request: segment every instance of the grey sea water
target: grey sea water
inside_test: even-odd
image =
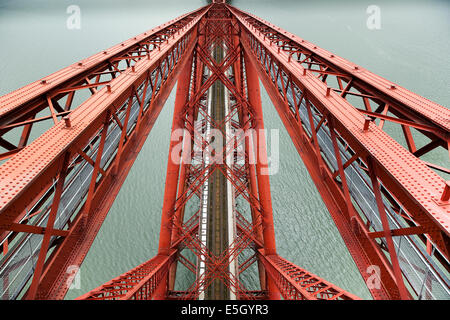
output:
[[[237,0],[233,5],[253,13],[322,47],[337,54],[444,106],[450,106],[450,60],[450,2],[437,0],[419,1],[349,1],[320,0],[316,1],[260,0]],[[205,4],[202,0],[167,0],[163,1],[137,0],[126,1],[112,0],[45,0],[0,0],[0,96],[84,58]],[[158,245],[163,192],[174,97],[172,93],[127,178],[80,270],[81,288],[69,290],[66,299],[72,299],[98,286],[154,256]],[[271,182],[277,246],[280,255],[363,298],[371,297],[334,224],[266,93],[262,90],[265,124],[267,129],[280,128],[280,171],[271,177]],[[81,7],[81,30],[66,29],[66,8],[73,3]],[[374,4],[381,8],[381,30],[370,30],[366,27],[367,7]]]

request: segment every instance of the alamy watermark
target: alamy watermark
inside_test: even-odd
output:
[[[381,10],[379,6],[375,5],[371,5],[367,7],[366,12],[369,16],[368,16],[366,21],[366,25],[369,30],[380,30],[381,28]]]
[[[380,289],[381,287],[381,280],[380,267],[376,265],[371,265],[367,268],[366,273],[370,275],[366,281],[366,284],[369,289]]]
[[[72,265],[67,268],[66,273],[69,274],[69,275],[66,281],[66,285],[68,286],[69,290],[72,289],[81,289],[81,282],[80,269],[78,265]]]
[[[173,146],[171,154],[171,162],[176,163],[191,164],[194,160],[199,163],[222,164],[233,165],[231,164],[244,165],[247,163],[251,165],[258,165],[260,169],[259,175],[274,175],[278,173],[279,167],[279,129],[258,129],[260,130],[250,129],[246,130],[240,129],[235,129],[224,135],[223,131],[215,128],[207,130],[202,130],[201,124],[197,123],[194,127],[199,129],[194,131],[193,137],[187,129],[180,129],[174,130],[171,136],[171,141]],[[247,149],[254,151],[248,154],[246,152],[246,143],[250,145]],[[270,144],[266,144],[269,137],[270,139]]]
[[[77,5],[71,5],[67,7],[66,12],[69,16],[67,17],[66,24],[67,29],[72,30],[77,30],[81,29],[81,10],[79,6]]]

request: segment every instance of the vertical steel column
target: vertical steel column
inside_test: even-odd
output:
[[[192,78],[192,86],[185,89],[189,93],[189,89],[192,91],[185,98],[186,98],[184,107],[186,107],[186,103],[189,103],[187,114],[187,122],[191,124],[188,135],[187,132],[184,137],[179,177],[179,187],[177,199],[179,198],[184,194],[187,184],[186,178],[187,180],[189,178],[192,153],[195,121],[197,118],[198,111],[196,107],[196,104],[192,105],[190,100],[195,97],[202,84],[201,80],[203,75],[203,68],[202,63],[198,57],[197,49],[194,49],[191,59],[183,72],[189,67],[189,82]],[[170,268],[168,284],[168,290],[174,290],[177,270],[177,258]],[[184,206],[175,213],[174,220],[179,222],[182,226],[184,217]],[[200,32],[200,25],[197,31],[198,36],[197,43],[198,46],[202,46],[205,41],[205,35]],[[172,230],[171,240],[173,244],[178,239],[180,235],[178,230]],[[187,77],[188,75],[184,74],[180,74],[180,80],[183,76]],[[186,129],[186,123],[183,127]]]
[[[169,255],[171,243],[172,221],[177,193],[178,180],[179,176],[180,161],[176,159],[172,159],[172,151],[180,141],[173,141],[171,138],[170,143],[168,157],[164,196],[162,212],[159,246],[159,254],[165,255]],[[189,96],[189,89],[191,69],[192,60],[192,56],[191,56],[181,72],[178,80],[173,119],[171,135],[172,136],[176,130],[184,128],[183,122],[181,117],[183,109]]]
[[[256,155],[256,173],[258,184],[259,199],[261,204],[264,246],[265,255],[276,255],[276,246],[273,219],[273,214],[270,187],[270,182],[268,174],[267,150],[265,141],[263,115],[262,108],[258,75],[247,54],[244,54],[247,81],[248,99],[254,113],[254,127],[258,139],[254,140]],[[274,282],[268,277],[267,285],[270,299],[279,299],[280,295],[279,291]]]
[[[185,129],[183,140],[182,154],[180,168],[180,169],[177,200],[180,199],[183,195],[186,189],[187,183],[186,179],[189,177],[190,166],[192,153],[193,139],[194,132],[192,127],[189,131]],[[191,96],[193,96],[197,90],[198,84],[195,80],[197,73],[197,64],[196,53],[194,52],[192,71],[195,74],[189,78],[193,80],[191,88]],[[169,290],[174,290],[177,266],[177,258],[174,263],[172,263],[169,274]],[[185,207],[184,205],[177,209],[173,219],[181,225],[183,224]],[[191,106],[187,112],[187,122],[194,124],[194,115],[195,107]],[[172,243],[176,242],[180,236],[180,232],[177,228],[173,228],[171,238]],[[187,97],[186,103],[188,103],[189,97]]]
[[[250,198],[254,205],[255,206],[259,207],[259,203],[256,199],[258,198],[258,192],[257,183],[253,145],[253,140],[251,135],[246,135],[245,146],[245,151],[247,155],[246,159],[248,166],[249,190],[251,194]],[[251,209],[252,222],[253,226],[256,226],[256,239],[263,242],[263,233],[261,225],[259,220],[260,220],[259,212],[252,206]],[[258,258],[257,265],[258,263],[258,268],[260,283],[261,290],[266,290],[266,275],[264,267],[261,261]],[[248,119],[248,115],[246,111],[243,112],[242,122],[247,123]],[[247,124],[243,131],[247,131],[249,126]]]
[[[253,144],[253,140],[251,134],[249,120],[249,114],[247,109],[241,106],[239,114],[239,118],[243,128],[245,136],[244,145],[245,145],[246,161],[248,168],[247,172],[249,181],[250,198],[253,204],[250,209],[251,209],[252,224],[256,229],[256,239],[262,243],[263,241],[263,234],[262,227],[260,223],[260,217],[259,212],[255,210],[255,206],[259,208],[258,193]],[[234,74],[236,86],[242,96],[246,96],[244,85],[243,73],[244,61],[243,51],[241,49],[240,55],[236,62],[233,65]],[[266,274],[262,263],[259,259],[257,260],[261,291],[262,290],[266,290]],[[238,36],[234,36],[233,40],[235,47],[240,45]]]

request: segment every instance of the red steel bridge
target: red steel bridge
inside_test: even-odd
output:
[[[450,128],[450,110],[323,49],[258,17],[227,4],[215,1],[63,69],[0,98],[0,298],[5,299],[63,299],[73,278],[71,267],[81,265],[111,206],[173,87],[177,84],[161,221],[159,248],[156,256],[78,299],[360,299],[354,295],[288,261],[277,254],[259,82],[262,82],[374,299],[450,299],[449,265],[450,183],[444,179],[450,173],[449,166],[424,160],[429,152],[444,154],[444,162],[449,164]],[[194,281],[184,288],[176,288],[175,283],[179,268],[192,272]],[[245,279],[248,273],[258,273],[257,282],[252,288]],[[395,135],[383,130],[386,122],[398,128]],[[211,148],[215,142],[221,142],[222,148]]]

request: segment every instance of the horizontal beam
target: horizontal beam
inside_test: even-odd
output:
[[[360,300],[360,298],[313,274],[301,268],[286,260],[278,255],[273,255],[265,256],[260,249],[257,256],[262,262],[267,273],[268,277],[272,279],[278,288],[284,299],[289,300]]]
[[[158,294],[167,282],[167,276],[170,266],[173,262],[176,255],[176,250],[173,250],[169,256],[165,255],[159,255],[123,274],[79,297],[75,300],[151,300],[155,298],[161,298]]]
[[[411,121],[401,119],[381,114],[364,110],[362,109],[358,109],[360,112],[368,116],[385,120],[412,127],[421,130],[432,132],[436,132],[436,128],[428,125],[425,125]]]
[[[37,234],[43,234],[46,232],[46,228],[32,225],[23,224],[15,223],[10,224],[12,225],[6,226],[2,226],[2,229],[5,230],[16,232],[21,232]],[[69,233],[69,231],[67,230],[51,229],[50,232],[53,235],[66,237]]]
[[[390,230],[390,234],[393,236],[401,236],[417,234],[422,234],[426,233],[426,229],[424,227],[420,226],[417,226],[413,227]],[[384,231],[379,231],[381,232],[370,232],[368,235],[372,238],[378,238],[386,236]]]

